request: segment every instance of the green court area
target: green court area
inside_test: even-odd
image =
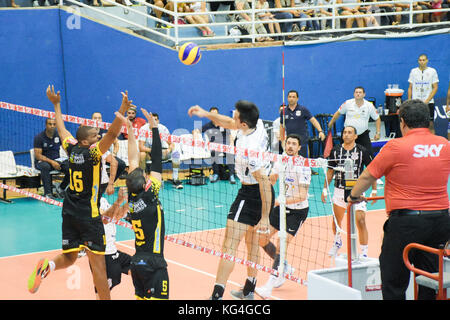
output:
[[[225,226],[228,211],[240,187],[239,181],[234,186],[227,181],[219,181],[213,184],[208,181],[205,185],[197,186],[190,185],[184,181],[184,189],[178,190],[170,183],[166,181],[160,193],[160,197],[165,214],[166,228],[166,234],[168,235],[222,228]],[[60,207],[44,203],[34,199],[26,198],[16,198],[9,204],[0,202],[0,257],[23,254],[33,252],[60,249],[62,241],[61,228],[62,219]],[[320,201],[324,178],[323,171],[313,176],[309,194],[310,209],[309,217],[322,216],[332,214],[330,203],[324,204]],[[117,241],[134,239],[132,230],[117,226]],[[368,205],[368,210],[384,208],[384,201],[379,201],[374,205]],[[111,204],[117,196],[117,188],[116,193],[106,197]],[[379,195],[383,195],[383,185],[379,185]],[[274,188],[277,196],[279,191],[278,183]]]

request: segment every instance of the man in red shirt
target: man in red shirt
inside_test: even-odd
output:
[[[380,265],[383,299],[405,299],[405,292],[408,286],[410,273],[403,261],[402,254],[406,245],[413,242],[436,248],[441,244],[445,244],[450,238],[449,198],[447,188],[450,171],[450,144],[445,138],[431,134],[428,128],[429,122],[429,111],[427,105],[419,100],[408,100],[402,104],[399,111],[400,125],[403,137],[389,141],[361,175],[348,198],[352,202],[358,202],[364,199],[362,195],[376,179],[385,176],[385,193],[386,211],[389,216],[384,226],[384,235],[380,257]],[[416,251],[410,258],[415,267],[432,273],[438,271],[438,256],[420,251]],[[419,299],[435,299],[436,291],[423,287],[419,287]]]
[[[136,108],[132,107],[127,112],[127,118],[131,121],[133,129],[137,129],[137,132],[139,132],[139,130],[142,126],[146,124],[146,123],[145,119],[138,117],[136,117]],[[128,138],[128,133],[122,133],[122,136],[124,140],[127,140]]]

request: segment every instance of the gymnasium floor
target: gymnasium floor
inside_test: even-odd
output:
[[[79,258],[73,267],[51,273],[44,281],[36,294],[30,294],[27,290],[27,280],[37,261],[42,257],[51,258],[61,252],[61,208],[28,198],[15,198],[12,204],[0,203],[0,284],[0,300],[54,300],[89,300],[95,298],[87,257]],[[214,241],[219,247],[223,236],[223,229],[229,207],[240,185],[231,185],[226,181],[220,181],[214,184],[208,183],[203,186],[192,186],[185,183],[183,190],[176,190],[167,181],[161,193],[161,199],[166,215],[166,235],[184,236],[189,235],[188,240],[194,243],[201,233],[208,232],[207,241],[201,245],[208,247],[208,241]],[[165,256],[168,263],[170,282],[170,299],[185,300],[205,300],[210,296],[214,283],[218,262],[218,257],[166,241],[165,246]],[[368,205],[367,223],[369,230],[369,256],[378,257],[382,235],[382,225],[386,218],[384,211],[384,201],[379,201],[374,205]],[[315,233],[313,225],[318,219],[326,219],[325,223],[329,226],[331,222],[327,207],[317,206],[317,210],[311,206],[320,198],[323,174],[312,177],[315,188],[310,190],[310,215],[296,238],[301,238],[300,234],[309,236]],[[307,287],[288,280],[282,287],[273,291],[272,299],[307,299]],[[134,251],[134,235],[132,231],[117,225],[117,248],[132,255]],[[122,275],[122,283],[111,291],[112,299],[134,299],[134,290],[130,276]],[[238,289],[245,279],[246,268],[237,263],[227,285],[224,299],[230,299],[229,290]],[[258,275],[258,286],[264,285],[269,275],[260,271]],[[383,185],[379,185],[379,194],[382,194]],[[333,265],[332,259],[327,258],[329,266]],[[340,253],[345,253],[345,243]],[[329,244],[331,235],[327,235]]]

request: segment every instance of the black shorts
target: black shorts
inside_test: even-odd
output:
[[[238,194],[236,198],[232,204],[227,218],[247,225],[254,226],[260,222],[261,216],[261,210],[262,204],[260,192],[259,187],[259,183],[254,185],[244,185],[239,189]],[[273,187],[271,187],[271,193],[272,195],[270,212],[272,210],[274,203],[275,199]]]
[[[302,209],[290,209],[286,208],[286,232],[294,236],[295,236],[297,232],[307,217],[309,209],[309,207]],[[273,209],[269,217],[270,222],[271,226],[280,231],[280,207],[278,206]]]
[[[121,283],[121,274],[128,274],[130,268],[131,256],[121,251],[117,251],[116,253],[112,254],[105,254],[105,258],[107,278],[108,284],[110,289]],[[97,293],[96,287],[95,292]]]
[[[157,299],[164,300],[169,299],[169,279],[167,269],[167,264],[162,256],[154,255],[141,255],[137,254],[131,258],[131,271],[133,283],[135,290],[135,294],[138,299],[148,300],[151,299]]]
[[[434,121],[434,117],[435,105],[434,103],[428,103],[429,113],[430,117],[430,121]]]
[[[62,247],[63,253],[67,253],[82,250],[80,249],[87,248],[92,252],[98,254],[104,254],[106,247],[106,241],[104,227],[100,217],[92,219],[81,219],[69,214],[62,214]]]

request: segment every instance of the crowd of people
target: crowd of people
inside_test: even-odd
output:
[[[207,37],[216,36],[210,25],[215,22],[217,16],[226,16],[226,21],[243,22],[250,22],[255,19],[254,31],[251,23],[238,24],[239,28],[243,33],[254,34],[257,42],[295,39],[295,34],[282,35],[286,33],[308,31],[335,29],[374,27],[382,25],[397,25],[403,23],[409,23],[410,3],[391,0],[390,3],[378,4],[374,1],[352,0],[254,0],[255,14],[245,12],[225,15],[218,13],[218,7],[223,4],[227,10],[252,10],[252,1],[244,0],[233,0],[235,1],[211,2],[177,2],[178,24],[204,24],[196,27],[202,36]],[[450,16],[449,12],[440,10],[450,8],[450,0],[431,0],[412,2],[413,19],[414,23],[423,23],[447,21]],[[174,16],[168,12],[175,10],[174,2],[167,0],[147,0],[153,7],[151,14],[157,19],[156,28],[171,28],[164,21],[174,22]],[[95,0],[85,0],[87,4],[94,6],[111,6],[116,2],[122,5],[134,5],[139,3],[132,0],[117,0],[113,1]],[[52,0],[32,0],[32,7],[59,5],[59,1]],[[11,0],[11,7],[19,7],[15,0]],[[434,10],[431,12],[414,12],[423,10]],[[199,13],[195,15],[182,15],[186,13],[195,13]],[[286,19],[290,19],[291,21],[282,22]],[[333,21],[333,16],[338,18]],[[316,6],[325,6],[320,8]]]

